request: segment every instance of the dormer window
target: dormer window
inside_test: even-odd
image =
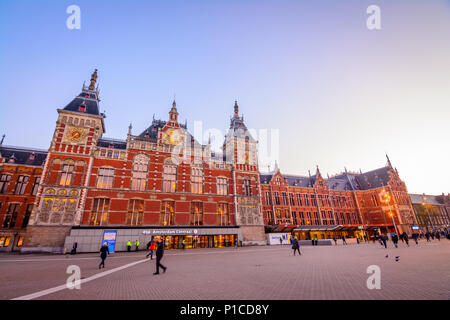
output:
[[[34,160],[35,159],[35,155],[34,152],[30,154],[29,158],[30,160]]]
[[[110,149],[114,148],[113,144],[109,144],[108,148],[112,148]]]
[[[145,137],[148,138],[149,138],[149,134],[150,133],[146,132]]]
[[[86,106],[84,105],[80,105],[79,107],[79,111],[82,112],[86,112]]]

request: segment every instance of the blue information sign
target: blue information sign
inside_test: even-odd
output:
[[[115,230],[111,231],[104,231],[103,235],[102,246],[106,243],[108,247],[110,253],[114,253],[116,241],[117,231]]]

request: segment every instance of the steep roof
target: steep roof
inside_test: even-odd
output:
[[[29,148],[20,147],[14,146],[0,145],[0,157],[5,159],[5,163],[16,164],[28,165],[35,166],[43,166],[48,153],[46,150]]]
[[[125,150],[126,148],[126,140],[116,139],[103,137],[98,140],[97,145],[99,147],[110,148],[112,145],[112,148],[116,149],[120,149]]]
[[[422,202],[424,202],[427,204],[436,205],[442,205],[444,204],[443,200],[441,196],[427,195],[424,196],[426,197],[425,202],[422,194],[409,194],[410,196],[411,202],[414,204],[422,204]]]
[[[99,104],[100,100],[99,97],[99,93],[97,89],[95,89],[95,85],[97,80],[97,70],[97,68],[91,76],[90,86],[86,87],[83,83],[82,91],[79,95],[75,97],[72,101],[63,108],[63,110],[80,113],[86,114],[97,115],[97,116],[102,115],[99,111]]]

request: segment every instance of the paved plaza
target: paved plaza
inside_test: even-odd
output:
[[[107,258],[105,269],[98,270],[99,254],[57,255],[34,255],[0,254],[0,299],[22,298],[27,299],[167,299],[175,300],[184,299],[194,300],[198,299],[215,300],[247,299],[251,300],[310,299],[450,299],[450,241],[444,240],[427,243],[423,239],[417,247],[413,242],[408,248],[401,241],[397,249],[388,244],[388,250],[377,243],[311,247],[301,246],[302,256],[293,256],[290,246],[278,246],[177,250],[166,250],[162,263],[168,267],[167,272],[154,276],[155,260],[144,259],[146,251],[126,253],[121,252]],[[65,272],[70,265],[80,266],[82,282],[79,289],[70,290],[64,287],[70,274]],[[381,289],[368,289],[366,284],[369,275],[366,268],[371,265],[378,265],[381,271]],[[399,255],[399,262],[394,258]]]

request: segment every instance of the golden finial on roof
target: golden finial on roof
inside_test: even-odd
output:
[[[97,74],[97,70],[96,68],[94,72],[91,76],[90,84],[89,88],[90,90],[94,90],[95,88],[95,84],[98,76]]]

